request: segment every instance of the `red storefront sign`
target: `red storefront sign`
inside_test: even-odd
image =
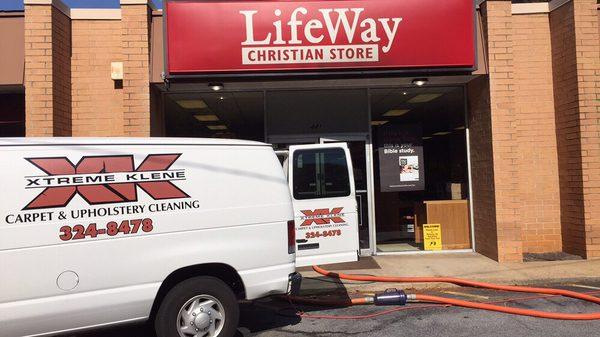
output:
[[[167,32],[167,62],[169,75],[202,73],[331,69],[372,69],[441,68],[446,67],[473,68],[475,62],[474,39],[474,0],[383,0],[275,1],[269,0],[255,1],[171,1],[166,2]]]

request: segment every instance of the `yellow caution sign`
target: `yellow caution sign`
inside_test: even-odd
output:
[[[441,224],[423,224],[424,250],[442,250],[442,241]]]

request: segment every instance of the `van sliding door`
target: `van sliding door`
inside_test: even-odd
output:
[[[297,267],[319,264],[324,264],[357,261],[359,248],[357,208],[351,158],[347,145],[342,143],[290,146],[288,170],[289,183],[294,205],[297,247],[297,258],[296,263]]]

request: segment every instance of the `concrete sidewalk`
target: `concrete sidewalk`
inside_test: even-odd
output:
[[[441,276],[462,278],[471,280],[504,284],[517,285],[563,283],[600,279],[600,260],[583,260],[536,262],[500,264],[486,257],[476,253],[449,253],[445,254],[429,254],[411,255],[379,256],[372,257],[381,268],[376,267],[367,269],[358,269],[352,268],[345,264],[346,270],[338,268],[334,265],[330,266],[334,272],[352,274],[363,274],[381,276]],[[309,268],[299,269],[305,279],[303,283],[303,292],[307,294],[340,290],[350,293],[357,292],[371,292],[388,288],[409,289],[427,289],[456,287],[454,285],[437,283],[406,283],[402,284],[388,283],[375,283],[344,281],[343,287],[333,280],[329,281]]]

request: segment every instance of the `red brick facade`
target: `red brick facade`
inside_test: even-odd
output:
[[[479,79],[468,84],[471,129],[473,194],[476,245],[479,252],[499,261],[522,261],[522,253],[538,253],[562,251],[586,257],[598,257],[599,214],[598,209],[600,146],[598,95],[599,60],[598,11],[595,0],[577,0],[560,3],[560,7],[551,8],[559,2],[550,3],[551,12],[518,13],[510,1],[488,0],[481,5],[481,10],[489,70],[489,87]],[[493,171],[493,182],[485,175]]]
[[[25,74],[24,83],[27,94],[26,99],[26,131],[28,136],[68,136],[72,135],[71,114],[71,71],[70,67],[71,39],[70,19],[57,7],[49,5],[25,5]]]
[[[124,131],[125,136],[150,136],[150,62],[150,44],[150,23],[151,15],[148,5],[122,5],[122,43],[124,75],[123,83]]]
[[[498,260],[498,241],[496,219],[496,211],[494,181],[494,175],[492,143],[492,127],[490,109],[490,101],[489,80],[487,76],[482,76],[470,82],[467,86],[470,135],[471,148],[472,184],[473,195],[471,200],[473,204],[474,214],[475,245],[478,252],[493,259]]]
[[[519,174],[518,185],[519,200],[518,221],[522,231],[523,252],[533,253],[554,252],[562,250],[557,148],[554,109],[552,73],[547,70],[552,68],[551,40],[548,14],[513,15],[513,27],[518,33],[513,35],[513,50],[515,61],[514,84],[516,121],[515,122],[516,140],[518,145],[516,167],[518,172],[527,172],[527,174]]]
[[[122,62],[121,27],[120,21],[115,20],[72,20],[73,35],[72,64],[72,76],[73,136],[119,136],[124,134],[123,111],[123,90],[110,78],[111,68],[111,62]]]
[[[599,107],[600,89],[600,57],[598,17],[598,10],[595,1],[576,0],[566,4],[550,14],[550,21],[554,29],[552,33],[555,112],[557,127],[562,231],[564,251],[586,257],[600,257],[600,179],[600,112]]]
[[[514,4],[505,0],[487,0],[480,4],[480,18],[485,62],[490,74],[477,77],[466,85],[470,133],[475,240],[476,251],[502,262],[521,262],[524,253],[566,252],[589,258],[600,258],[600,32],[597,0],[553,0],[548,3]],[[151,5],[144,0],[121,0],[121,7],[102,17],[74,15],[58,0],[25,0],[25,50],[26,136],[152,136],[164,133],[164,125],[154,121],[162,114],[160,96],[151,92],[151,79],[157,80],[157,72],[151,66],[151,58],[159,56],[151,50],[159,21],[153,21]],[[123,63],[123,81],[110,78],[112,62]]]

